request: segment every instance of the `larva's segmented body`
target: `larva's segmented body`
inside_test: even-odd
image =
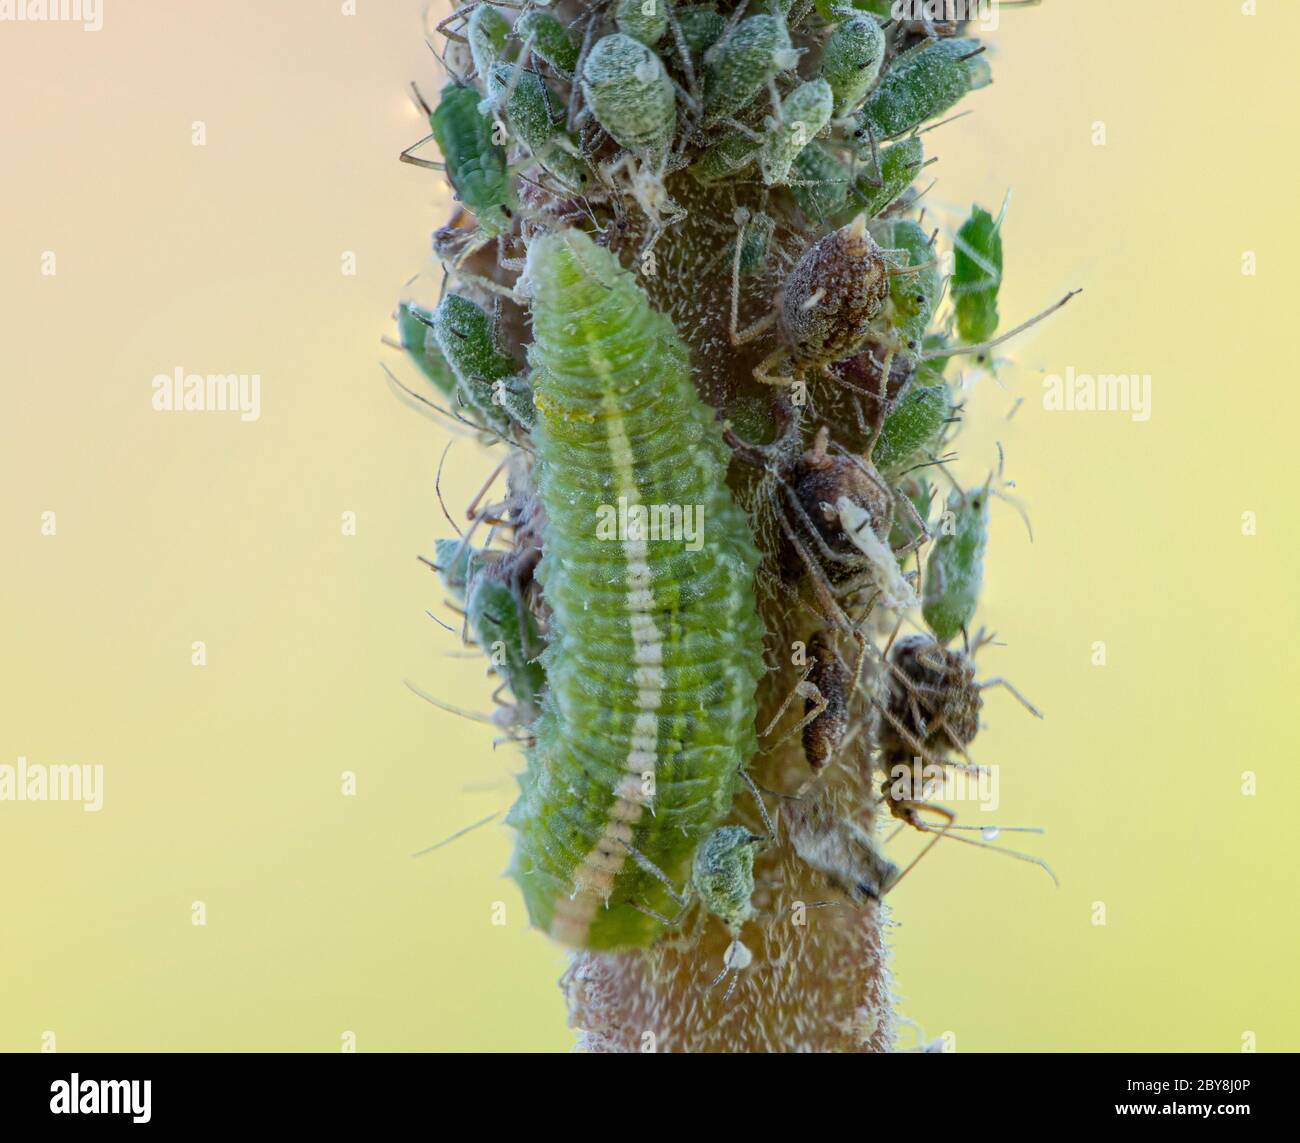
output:
[[[520,832],[510,872],[521,885],[533,923],[570,947],[613,949],[648,945],[664,927],[633,904],[671,915],[677,910],[661,882],[638,862],[629,845],[679,886],[688,878],[695,849],[730,810],[737,771],[755,750],[755,689],[762,672],[762,632],[752,584],[758,557],[745,516],[732,502],[726,483],[727,453],[711,410],[696,396],[684,344],[614,257],[581,233],[570,231],[533,239],[526,276],[533,294],[534,342],[530,352],[539,416],[534,430],[538,487],[547,518],[539,578],[553,614],[544,663],[549,687],[511,822]],[[601,510],[621,503],[694,513],[701,544],[629,527],[617,537],[601,538]]]

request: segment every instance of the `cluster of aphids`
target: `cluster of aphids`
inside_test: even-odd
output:
[[[544,523],[531,478],[531,436],[539,411],[525,361],[528,250],[536,236],[576,228],[610,250],[652,289],[657,243],[689,230],[695,258],[675,255],[679,293],[719,291],[726,299],[719,326],[741,368],[716,400],[752,511],[772,591],[812,617],[808,665],[792,697],[804,699],[797,726],[812,780],[804,811],[790,818],[798,854],[860,899],[883,894],[901,876],[854,824],[823,813],[815,785],[872,706],[877,714],[881,800],[899,820],[943,837],[953,816],[889,777],[899,761],[967,766],[986,683],[975,678],[971,628],[982,576],[990,497],[1004,494],[999,482],[961,489],[943,467],[960,408],[944,371],[953,360],[983,361],[997,338],[1002,216],[976,208],[956,233],[950,273],[941,267],[914,183],[925,162],[921,134],[992,77],[983,47],[958,24],[892,19],[888,0],[769,0],[692,4],[655,0],[494,4],[473,0],[440,22],[448,81],[432,105],[416,93],[443,158],[438,164],[405,152],[406,161],[446,170],[461,209],[433,244],[447,275],[436,307],[402,302],[400,340],[440,395],[429,402],[485,439],[506,443],[509,491],[500,504],[471,507],[467,534],[439,544],[435,566],[502,681],[500,722],[526,737],[545,691],[546,603],[534,576]],[[753,877],[711,892],[706,861],[694,889],[713,912],[743,924]],[[928,630],[875,646],[868,623],[884,614],[894,631],[918,608]],[[953,483],[935,522],[932,475]],[[714,354],[696,340],[691,365],[701,371]],[[868,658],[884,687],[862,684]]]

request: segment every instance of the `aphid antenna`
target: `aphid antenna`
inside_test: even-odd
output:
[[[924,351],[918,356],[920,361],[932,360],[973,353],[983,353],[1005,342],[1032,327],[1066,305],[1073,297],[1082,292],[1082,288],[1076,288],[1066,293],[1061,299],[1011,330],[997,337],[983,342],[945,347]]]
[[[494,812],[486,817],[453,833],[447,837],[436,843],[412,854],[413,859],[424,856],[453,842],[499,817],[499,812]]]
[[[967,110],[953,115],[945,119],[939,121],[913,133],[915,138],[947,125],[973,114],[971,110]],[[962,59],[968,59],[983,52],[985,48],[981,47],[978,51],[971,53],[971,55]]]
[[[389,381],[401,394],[438,414],[443,418],[454,423],[458,423],[473,431],[480,431],[478,427],[452,411],[446,409],[411,389],[400,381],[384,362],[379,362]],[[433,420],[433,412],[424,414]],[[422,408],[418,411],[424,412]]]
[[[494,726],[498,725],[494,719],[489,715],[466,710],[438,699],[420,688],[409,680],[404,680],[404,684],[410,691],[436,708],[473,722]]]
[[[457,630],[441,619],[430,609],[426,609],[425,614],[436,623],[450,633],[457,634]],[[462,653],[460,652],[450,652],[451,655],[459,655],[478,657],[477,653],[471,652]]]

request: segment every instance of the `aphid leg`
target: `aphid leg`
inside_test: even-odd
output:
[[[1082,288],[1071,290],[1059,300],[1039,313],[1007,332],[992,339],[982,342],[937,348],[925,351],[920,354],[918,360],[925,361],[967,354],[983,353],[1015,337],[1060,309],[1075,296],[1082,292]]]
[[[736,771],[749,788],[754,798],[767,830],[765,841],[775,841],[777,837],[776,827],[768,812],[757,785],[743,766]]]
[[[797,696],[816,703],[815,709],[808,713],[797,723],[782,734],[780,738],[763,749],[760,753],[767,754],[775,752],[779,747],[818,718],[829,705],[829,701],[816,686],[807,680],[817,664],[814,659],[807,667],[799,680],[787,695],[766,728],[760,734],[761,738],[769,735]]]
[[[903,800],[897,803],[907,816],[903,819],[921,832],[934,834],[932,839],[891,885],[891,889],[945,836],[953,841],[1000,853],[1042,868],[1059,888],[1060,882],[1050,865],[1042,858],[983,840],[961,837],[956,831],[956,822],[956,814],[945,807],[929,802]],[[938,830],[921,820],[919,815],[923,810],[938,814],[946,819],[944,826]],[[1025,832],[1034,832],[1036,827],[996,827]],[[993,827],[968,827],[976,829],[988,829]],[[891,800],[889,808],[894,809],[894,804]]]
[[[680,906],[681,911],[675,920],[664,922],[673,929],[682,923],[692,904],[692,892],[689,884],[679,893],[669,877],[649,858],[628,842],[615,839],[626,849],[641,868],[661,882],[668,894]],[[634,908],[663,921],[662,917],[646,908],[629,901]]]
[[[999,676],[977,684],[977,689],[981,691],[997,686],[1001,686],[1009,690],[1026,709],[1037,718],[1043,719],[1044,715],[1011,683],[1006,679]]]

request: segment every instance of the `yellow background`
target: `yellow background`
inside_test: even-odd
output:
[[[336,1049],[351,1030],[360,1049],[565,1049],[571,1042],[556,984],[565,956],[527,928],[516,889],[501,877],[511,837],[493,826],[418,861],[411,853],[511,801],[517,754],[488,747],[492,731],[437,712],[402,688],[404,677],[474,710],[488,707],[481,662],[450,657],[457,640],[422,614],[442,597],[417,555],[447,531],[432,486],[446,432],[397,402],[380,374],[380,339],[404,280],[423,267],[447,201],[438,176],[395,161],[424,132],[403,85],[438,83],[417,4],[360,0],[352,17],[335,2],[106,2],[104,29],[0,24],[2,196],[0,474],[0,760],[104,765],[105,807],[0,802],[0,1049],[36,1049],[49,1029],[62,1049]],[[996,84],[968,101],[975,114],[927,135],[939,218],[1015,191],[1006,229],[1005,325],[1079,284],[1086,293],[1016,349],[1017,366],[975,386],[960,472],[981,478],[999,438],[1036,526],[1033,545],[1008,506],[995,503],[984,618],[1009,644],[984,658],[984,670],[1010,675],[1048,714],[1038,724],[1001,691],[991,695],[978,756],[1003,766],[999,821],[1047,826],[1027,847],[1051,859],[1061,890],[1029,866],[945,843],[893,895],[902,1010],[961,1049],[1237,1049],[1252,1031],[1261,1050],[1300,1049],[1296,985],[1296,548],[1291,450],[1300,403],[1292,375],[1297,232],[1290,220],[1299,7],[1267,0],[1248,18],[1237,1],[1049,3],[1005,13],[993,43]],[[176,368],[261,374],[262,418],[153,412],[150,379]],[[1153,416],[1044,412],[1039,370],[1152,375]],[[464,439],[448,457],[443,491],[458,513],[492,463]],[[207,642],[208,666],[190,666],[193,641]],[[39,534],[45,510],[57,512],[57,537]],[[1241,795],[1242,771],[1258,774],[1258,795]],[[45,250],[57,254],[57,277],[39,273]],[[207,926],[191,925],[191,902],[206,903]],[[1258,275],[1240,273],[1245,250],[1257,251]],[[191,145],[193,121],[206,122],[207,146]],[[1242,536],[1244,511],[1257,512],[1258,535]],[[357,774],[357,796],[341,796],[343,772]],[[1094,641],[1106,642],[1107,666],[1091,666]]]

